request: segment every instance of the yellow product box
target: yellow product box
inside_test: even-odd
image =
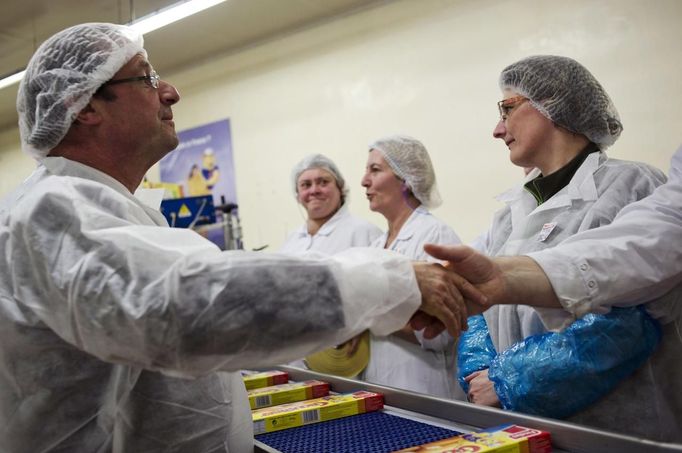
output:
[[[241,372],[243,380],[247,390],[251,390],[257,388],[267,387],[275,385],[288,383],[288,379],[289,377],[287,372],[277,370],[260,372],[242,370]]]
[[[397,452],[459,453],[469,452],[484,453],[548,453],[552,452],[550,433],[517,425],[503,425],[479,432],[466,434],[401,450]]]
[[[297,402],[259,409],[252,411],[252,415],[254,426],[254,431],[256,435],[300,426],[378,410],[383,409],[383,395],[376,393],[364,391],[358,391],[353,393],[328,396],[311,400]]]
[[[330,387],[328,383],[316,380],[307,380],[309,381],[295,382],[254,389],[248,391],[249,402],[252,410],[272,406],[322,397],[328,395]]]

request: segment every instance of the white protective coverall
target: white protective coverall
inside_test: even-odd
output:
[[[62,158],[46,157],[21,187],[0,203],[0,383],[0,452],[243,452],[252,450],[252,424],[244,388],[238,373],[214,373],[281,363],[343,341],[367,329],[381,336],[401,328],[420,305],[420,296],[410,261],[398,254],[374,250],[354,251],[328,258],[302,260],[291,256],[221,251],[192,231],[168,228],[164,216],[140,203],[118,182],[93,168]]]
[[[456,346],[454,338],[445,332],[431,340],[424,339],[420,333],[415,332],[421,346],[394,336],[371,335],[370,360],[363,374],[363,379],[369,382],[413,391],[439,397],[466,400],[466,396],[456,380]],[[460,244],[461,240],[449,226],[435,217],[421,205],[410,216],[389,248],[414,260],[436,261],[424,251],[423,246],[428,243],[441,244]],[[388,235],[385,233],[371,245],[377,248],[384,248]]]
[[[313,236],[309,234],[305,223],[298,229],[291,233],[279,251],[285,253],[302,253],[308,251],[315,251],[327,254],[333,254],[354,247],[368,247],[382,232],[378,227],[364,220],[352,215],[348,210],[347,206],[343,205],[338,210]]]
[[[609,224],[623,207],[646,197],[665,181],[663,173],[645,164],[610,159],[602,152],[590,154],[577,171],[568,185],[539,207],[533,196],[520,186],[505,193],[501,198],[509,205],[496,214],[487,241],[487,253],[492,256],[523,254],[551,248],[578,232]],[[664,335],[660,347],[643,367],[594,405],[567,419],[575,422],[620,431],[629,430],[633,433],[660,440],[672,440],[679,436],[679,422],[671,411],[677,404],[671,394],[665,395],[658,383],[666,380],[663,370],[672,366],[668,359],[675,354],[664,330]],[[536,308],[523,305],[497,305],[484,313],[492,341],[498,352],[506,350],[517,342],[531,335],[552,331],[560,331],[578,318],[564,309]],[[537,169],[528,174],[527,181],[535,178],[539,173]],[[649,420],[644,425],[640,420]]]

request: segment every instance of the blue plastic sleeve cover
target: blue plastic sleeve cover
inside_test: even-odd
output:
[[[526,413],[556,418],[565,418],[583,409],[596,401],[644,364],[660,341],[661,333],[659,324],[650,317],[642,307],[613,308],[610,313],[603,315],[590,314],[576,321],[563,332],[530,336],[516,344],[493,359],[489,368],[489,375],[503,408]]]
[[[463,379],[467,376],[476,371],[487,369],[493,359],[497,354],[496,350],[489,335],[487,324],[483,315],[477,315],[468,318],[468,329],[462,333],[459,340],[458,349],[458,362],[457,377],[460,384],[464,391],[468,392],[469,384]]]

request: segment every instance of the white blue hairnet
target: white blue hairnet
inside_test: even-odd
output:
[[[348,195],[348,189],[341,173],[333,161],[327,157],[321,154],[312,154],[305,157],[293,167],[291,174],[294,196],[298,196],[298,179],[303,172],[310,169],[317,168],[325,170],[332,174],[341,193],[341,204],[343,205]]]
[[[146,55],[141,34],[126,26],[103,23],[87,23],[68,28],[52,36],[41,45],[30,60],[18,90],[17,103],[22,149],[36,159],[44,157],[63,139],[77,115],[88,103],[95,92],[103,83],[109,80],[136,54]]]
[[[617,140],[623,129],[617,110],[606,92],[593,75],[577,61],[567,57],[547,55],[539,55],[525,58],[506,67],[501,73],[499,82],[501,90],[510,89],[529,99],[532,106],[556,124],[570,131],[584,135],[601,149],[605,149]]]
[[[379,139],[370,145],[370,150],[375,149],[380,151],[394,173],[405,182],[416,198],[427,208],[432,209],[441,205],[442,200],[438,190],[434,169],[427,150],[421,142],[409,136],[395,135]]]

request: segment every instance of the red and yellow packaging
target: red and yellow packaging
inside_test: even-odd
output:
[[[364,391],[358,391],[353,393],[328,396],[311,400],[303,401],[265,408],[252,411],[255,435],[261,434],[344,417],[366,412],[376,411],[383,408],[383,395],[376,393]]]
[[[253,389],[288,383],[289,376],[287,372],[277,370],[260,372],[247,371],[241,370],[242,377],[247,390],[251,390]]]
[[[330,387],[328,383],[316,380],[307,380],[309,381],[295,382],[254,389],[248,391],[249,402],[252,410],[267,407],[322,397],[328,396]]]
[[[548,453],[552,451],[550,433],[517,425],[503,425],[479,432],[466,434],[430,443],[401,450],[397,452],[459,453]]]

